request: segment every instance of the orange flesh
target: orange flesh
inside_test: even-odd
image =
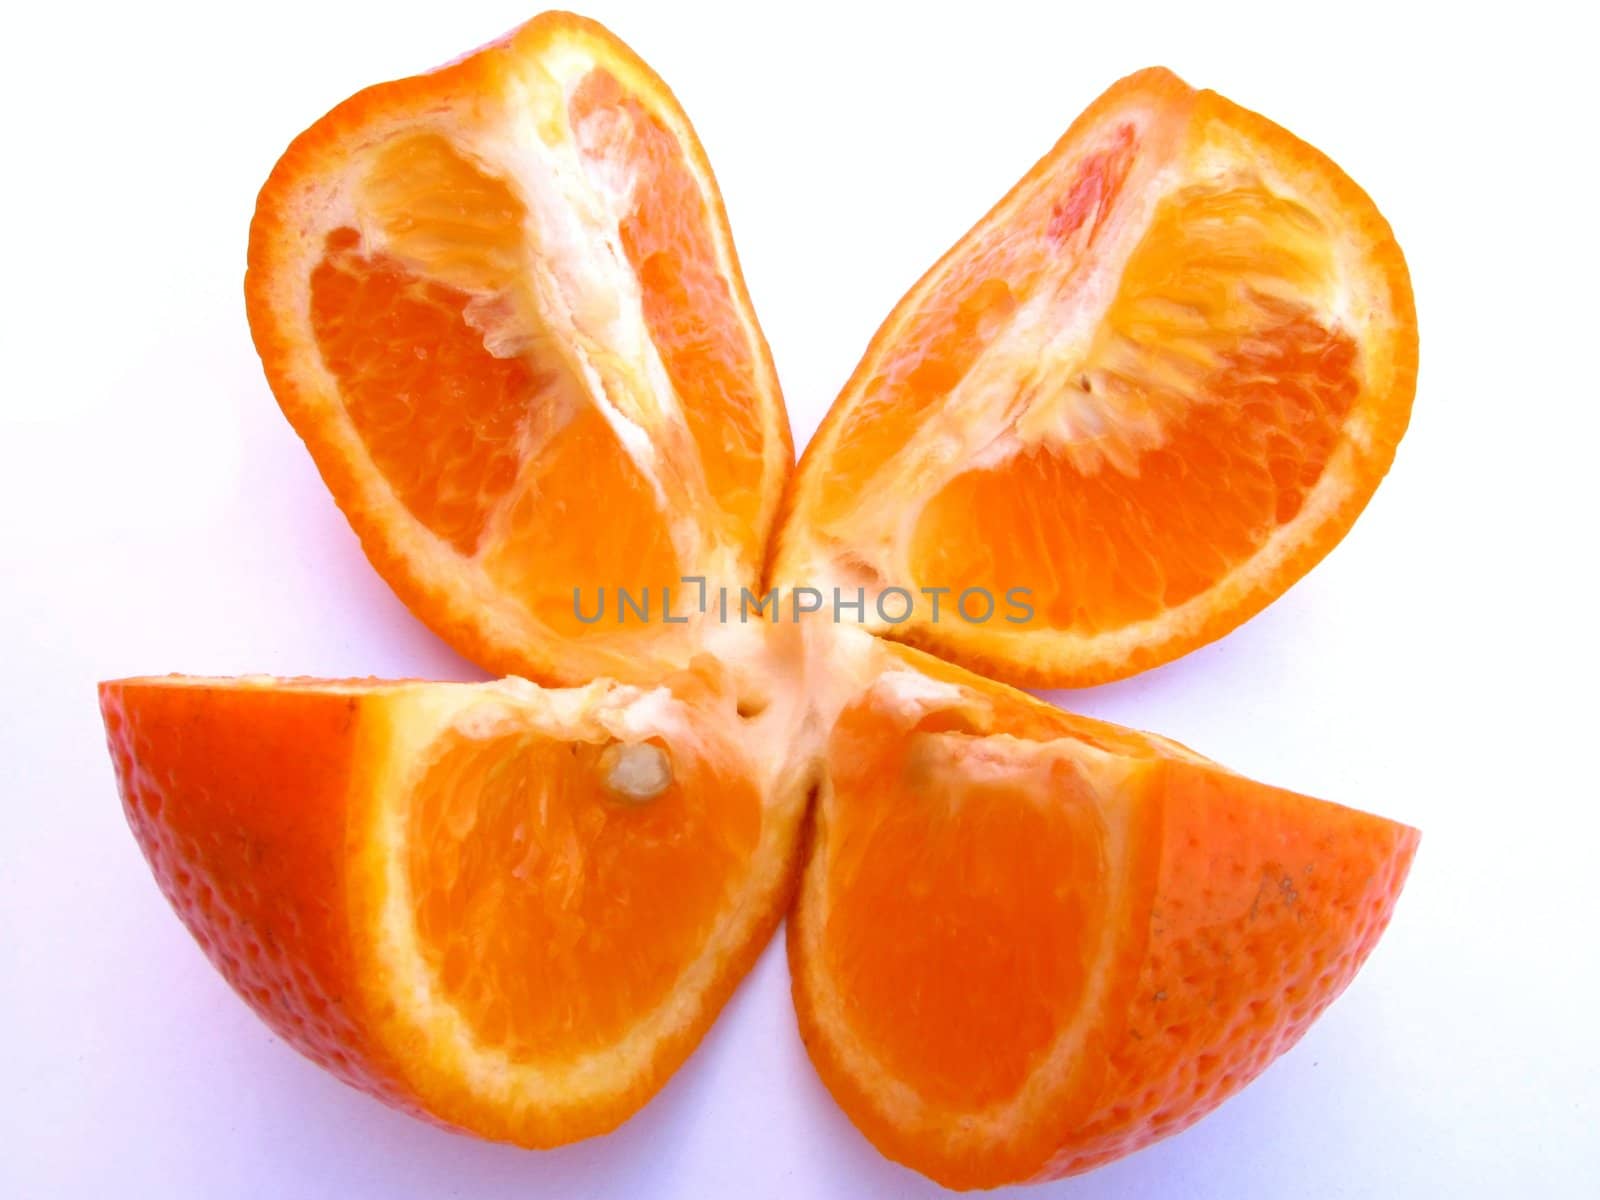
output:
[[[615,174],[632,181],[633,195],[649,203],[636,203],[619,224],[624,251],[641,285],[645,322],[677,395],[701,459],[710,492],[727,517],[725,533],[736,538],[753,561],[761,552],[763,443],[759,396],[754,383],[758,369],[743,333],[734,298],[717,259],[706,201],[685,162],[677,140],[636,98],[626,95],[611,73],[597,67],[573,90],[568,113],[580,150],[599,178]]]
[[[552,435],[530,467],[506,521],[504,538],[485,560],[490,573],[508,593],[519,596],[546,626],[561,636],[604,635],[617,632],[615,588],[627,588],[631,595],[661,595],[660,588],[677,584],[681,573],[668,526],[652,487],[621,448],[611,427],[594,407],[585,403]],[[580,620],[579,613],[596,614],[600,589],[605,589],[605,619],[591,624]]]
[[[358,232],[342,227],[327,237],[327,253],[312,275],[313,321],[325,365],[338,378],[345,407],[380,471],[414,515],[463,555],[480,557],[492,579],[556,632],[569,636],[613,632],[613,627],[578,620],[573,588],[584,589],[589,612],[597,602],[597,588],[659,589],[682,574],[658,497],[555,349],[541,342],[515,295],[524,207],[505,182],[480,170],[440,136],[428,134],[398,139],[384,148],[362,182],[362,210],[410,260],[426,265],[426,275],[391,254],[363,256]]]
[[[1356,346],[1349,336],[1319,324],[1307,305],[1284,296],[1313,288],[1331,268],[1307,237],[1321,228],[1309,212],[1251,181],[1239,186],[1190,186],[1165,199],[1123,271],[1119,291],[1084,362],[1060,364],[1041,391],[1060,391],[1063,371],[1079,372],[1072,385],[1092,394],[1114,415],[1096,439],[1064,452],[1036,445],[994,469],[967,472],[949,483],[922,513],[911,552],[918,579],[1003,590],[1028,586],[1038,620],[1056,629],[1090,634],[1154,616],[1205,591],[1295,517],[1322,474],[1360,390]],[[1114,425],[1126,413],[1130,430]]]
[[[1029,446],[996,467],[957,475],[923,510],[911,548],[913,573],[927,584],[990,588],[1030,587],[1037,620],[1057,629],[1091,633],[1156,615],[1206,590],[1295,516],[1325,467],[1359,391],[1355,344],[1316,321],[1307,305],[1284,296],[1315,286],[1328,264],[1305,241],[1317,222],[1303,209],[1248,180],[1244,184],[1187,187],[1164,200],[1128,262],[1100,332],[1081,360],[1017,364],[1016,385],[1050,397],[1072,387],[1102,398],[1081,402],[1112,414],[1088,443],[1065,450],[1046,444]],[[1133,150],[1126,126],[1107,149],[1087,155],[1063,197],[1045,209],[1046,193],[1034,197],[1010,230],[1044,224],[1042,241],[1080,253],[1095,240],[1097,221],[1113,201]],[[1012,279],[962,280],[946,287],[959,300],[949,329],[988,329],[994,346],[1020,299],[1033,289],[1065,290],[1074,274],[1070,264]],[[920,414],[961,383],[984,344],[966,336],[944,360],[922,356],[897,407]]]
[[[924,509],[912,548],[913,570],[920,580],[989,589],[996,597],[1015,587],[1029,587],[1036,620],[1053,628],[1090,634],[1154,616],[1201,593],[1263,546],[1276,529],[1293,518],[1324,469],[1358,389],[1352,375],[1356,348],[1350,340],[1301,315],[1256,335],[1249,347],[1229,352],[1205,384],[1205,403],[1190,406],[1159,447],[1140,453],[1131,473],[1108,467],[1086,476],[1048,449],[1032,449],[997,469],[967,472],[948,484]]]
[[[1103,216],[1122,186],[1137,146],[1131,127],[1123,126],[1105,150],[1087,155],[1065,188],[1041,188],[1028,198],[1014,221],[982,229],[951,270],[938,293],[919,309],[896,337],[897,352],[866,384],[844,423],[830,462],[830,473],[841,482],[821,492],[816,512],[821,524],[854,510],[858,484],[872,477],[892,449],[908,444],[946,395],[964,379],[1001,334],[1020,303],[1054,272],[1071,275],[1072,260],[1094,241]]]
[[[468,324],[463,312],[472,298],[466,293],[415,274],[390,255],[363,256],[357,231],[342,227],[327,235],[325,256],[311,277],[313,319],[324,364],[340,383],[344,405],[379,470],[416,519],[464,555],[474,554],[489,517],[513,485],[521,466],[520,436],[527,414],[550,384],[532,363],[522,358],[495,358],[484,349],[482,335]]]
[[[976,779],[964,773],[960,760],[973,739],[958,734],[918,731],[897,738],[867,711],[841,717],[831,757],[834,786],[849,799],[830,818],[828,973],[848,1010],[857,1015],[855,1029],[892,1073],[929,1101],[968,1110],[1004,1100],[1017,1093],[1081,1002],[1103,930],[1110,924],[1104,874],[1105,834],[1091,793],[1068,762],[1050,764],[1048,801],[1029,796],[1039,780],[1027,776]]]
[[[459,554],[479,561],[492,584],[560,636],[615,635],[615,621],[580,621],[574,588],[592,614],[604,587],[614,617],[617,587],[637,596],[677,583],[684,570],[664,509],[677,491],[662,495],[641,472],[523,296],[528,210],[509,182],[438,133],[398,135],[367,156],[354,195],[362,223],[380,232],[385,250],[365,253],[361,232],[344,226],[330,233],[311,280],[311,318],[323,364],[338,382],[341,400],[375,464],[406,509]],[[673,133],[608,71],[595,67],[572,91],[568,115],[584,163],[598,182],[624,181],[636,200],[619,222],[623,249],[640,282],[644,320],[676,394],[717,514],[700,514],[753,565],[760,560],[765,506],[761,373],[716,252],[713,215]]]
[[[861,397],[844,420],[838,441],[829,459],[829,475],[838,482],[817,492],[814,504],[815,522],[823,528],[857,511],[859,494],[893,448],[909,444],[932,408],[968,371],[991,340],[1000,322],[1017,306],[1013,286],[995,274],[1010,266],[1004,256],[1015,249],[1004,243],[975,250],[972,260],[956,268],[960,278],[951,284],[952,301],[949,306],[918,312],[903,336],[909,351],[886,364],[884,371],[867,380]]]
[[[614,1043],[660,1003],[704,946],[759,843],[761,800],[754,785],[685,749],[667,748],[674,780],[653,799],[629,802],[604,787],[603,745],[522,733],[485,740],[450,734],[415,794],[410,822],[409,864],[420,944],[446,998],[467,1018],[480,1042],[528,1063],[565,1058]]]

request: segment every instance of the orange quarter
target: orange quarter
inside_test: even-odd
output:
[[[884,649],[832,728],[802,887],[787,935],[794,994],[804,1042],[824,1082],[857,1126],[885,1154],[952,1188],[989,1187],[1083,1172],[1187,1127],[1248,1082],[1294,1042],[1353,976],[1385,928],[1418,842],[1415,829],[1248,780],[1168,740],[1073,716],[912,651]]]
[[[1011,682],[1056,687],[1099,683],[1157,666],[1222,635],[1278,596],[1343,538],[1386,472],[1408,421],[1417,368],[1417,328],[1407,269],[1387,224],[1367,196],[1327,157],[1256,114],[1155,68],[1123,79],[1095,102],[1008,195],[919,281],[890,314],[803,457],[777,538],[773,581],[873,593],[902,587],[920,600],[910,621],[875,628]]]
[[[251,231],[246,296],[252,331],[270,384],[377,569],[419,617],[470,658],[493,670],[574,685],[601,675],[649,680],[686,665],[707,634],[698,613],[688,629],[660,621],[662,588],[679,590],[678,616],[690,613],[682,577],[705,578],[708,588],[754,586],[793,452],[770,354],[749,303],[716,182],[694,130],[664,82],[598,24],[551,12],[446,68],[358,92],[294,140],[262,189]],[[655,598],[656,620],[626,624],[615,619],[618,589]],[[610,620],[587,621],[600,607],[605,589]]]
[[[740,718],[718,675],[687,674],[650,690],[609,683],[548,691],[518,680],[476,685],[314,680],[155,678],[104,683],[100,700],[127,818],[164,892],[218,970],[284,1039],[346,1081],[402,1109],[478,1135],[528,1146],[552,1146],[609,1130],[642,1105],[688,1054],[773,931],[788,898],[805,790],[778,760],[756,758],[751,746],[783,734]]]

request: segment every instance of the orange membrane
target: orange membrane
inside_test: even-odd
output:
[[[613,1044],[664,999],[707,942],[732,890],[742,882],[761,832],[761,801],[753,784],[687,748],[657,743],[668,755],[673,779],[661,793],[642,801],[608,791],[606,745],[594,742],[566,742],[527,731],[486,739],[449,734],[413,798],[409,869],[421,948],[445,997],[464,1014],[479,1040],[520,1061],[550,1060],[555,1046],[564,1057]]]
[[[619,224],[624,251],[640,282],[645,322],[677,395],[699,454],[711,495],[725,515],[724,533],[740,544],[748,561],[758,561],[762,551],[763,433],[755,381],[759,377],[731,290],[720,269],[712,234],[712,219],[676,138],[606,70],[596,68],[572,92],[568,113],[578,146],[594,174],[628,179],[636,200]]]

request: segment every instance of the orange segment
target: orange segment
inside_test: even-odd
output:
[[[1352,978],[1385,926],[1418,841],[1414,829],[1252,782],[1165,740],[1128,731],[1105,738],[1092,722],[1078,730],[1029,697],[907,651],[879,657],[880,673],[844,708],[832,734],[789,946],[795,1000],[805,1043],[822,1078],[852,1120],[883,1153],[953,1188],[989,1187],[1083,1171],[1188,1126],[1245,1084],[1293,1042]]]
[[[1415,319],[1404,259],[1370,200],[1327,159],[1264,119],[1156,69],[1119,82],[1076,122],[1053,151],[905,297],[882,328],[803,459],[780,532],[772,578],[779,584],[909,589],[920,602],[907,623],[874,627],[1015,680],[1062,687],[1099,682],[1157,665],[1227,632],[1288,587],[1344,535],[1385,473],[1408,418],[1416,371]],[[956,597],[975,588],[967,618],[952,612]],[[950,598],[936,617],[933,592]]]
[[[246,293],[252,329],[271,386],[377,566],[411,608],[459,650],[491,669],[575,684],[602,674],[644,680],[684,667],[705,641],[707,622],[696,612],[688,626],[615,620],[616,588],[655,593],[689,575],[732,589],[755,585],[792,454],[780,392],[741,278],[716,184],[691,126],[665,85],[611,34],[582,18],[546,13],[493,45],[430,74],[368,88],[297,137],[263,188],[252,229]],[[612,601],[611,620],[584,621],[604,590]]]
[[[805,793],[803,775],[751,758],[746,743],[788,744],[788,729],[742,719],[720,675],[687,675],[650,691],[608,683],[548,692],[519,681],[483,685],[165,678],[102,684],[102,708],[127,817],[165,893],[219,971],[282,1037],[345,1080],[399,1107],[483,1136],[543,1147],[606,1131],[641,1106],[691,1050],[774,928],[788,896]]]
[[[1115,925],[1099,874],[1108,834],[1082,780],[1061,764],[974,777],[963,766],[973,735],[913,728],[894,738],[867,708],[849,711],[834,734],[831,786],[839,796],[856,798],[830,814],[829,932],[822,969],[837,987],[840,1004],[858,1014],[853,1033],[874,1048],[890,1078],[904,1082],[932,1104],[986,1106],[1013,1096],[1035,1069],[1086,989],[1095,954],[1058,951],[1066,935],[1108,930]],[[1062,801],[1058,810],[1018,801],[1027,786],[1041,786]],[[1040,931],[1032,940],[996,936],[1028,928]]]
[[[577,1051],[594,1052],[619,1041],[645,1016],[664,1002],[735,896],[761,837],[761,799],[753,781],[724,765],[652,741],[639,744],[646,759],[658,754],[668,774],[665,785],[639,802],[606,786],[608,744],[568,741],[532,733],[491,741],[447,734],[420,784],[409,822],[409,873],[422,952],[450,1005],[463,1014],[481,1041],[521,1061],[559,1061]]]

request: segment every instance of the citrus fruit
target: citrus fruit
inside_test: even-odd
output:
[[[343,1079],[405,1110],[490,1138],[543,1147],[610,1130],[645,1102],[689,1053],[771,934],[789,895],[805,792],[780,770],[782,756],[752,757],[750,744],[785,742],[783,733],[739,717],[719,671],[697,669],[650,690],[611,683],[547,691],[528,683],[457,684],[148,678],[101,684],[101,703],[126,814],[164,892],[219,972],[284,1039]]]
[[[877,642],[877,664],[833,724],[788,943],[796,1008],[806,1046],[823,1080],[853,1122],[886,1155],[954,1188],[988,1187],[1081,1172],[1186,1127],[1250,1080],[1290,1044],[1351,979],[1386,925],[1418,840],[1412,828],[1251,781],[1167,740],[1076,717],[910,649]]]
[[[781,525],[772,577],[778,584],[907,591],[884,615],[867,606],[874,628],[1012,682],[1071,687],[1120,678],[1174,658],[1229,631],[1289,587],[1344,536],[1384,475],[1408,422],[1417,366],[1416,323],[1407,269],[1387,224],[1367,196],[1325,156],[1260,116],[1154,68],[1114,84],[998,205],[914,286],[888,317],[802,458]]]
[[[262,190],[251,232],[246,295],[252,331],[270,384],[377,568],[421,619],[485,668],[572,686],[162,677],[103,683],[102,708],[125,811],[163,890],[216,967],[287,1041],[352,1084],[444,1126],[535,1147],[610,1130],[647,1100],[693,1048],[800,888],[788,938],[795,1002],[811,1058],[848,1115],[884,1153],[954,1187],[984,1186],[1082,1171],[1188,1125],[1265,1067],[1349,981],[1386,923],[1417,842],[1405,826],[1249,781],[1166,739],[1074,716],[918,650],[786,606],[743,619],[743,595],[798,587],[912,595],[906,623],[856,600],[868,627],[1015,680],[1068,685],[1128,675],[1216,637],[1282,592],[1345,533],[1385,472],[1407,420],[1416,367],[1415,323],[1403,258],[1372,203],[1328,160],[1263,119],[1157,69],[1116,84],[986,219],[911,290],[880,331],[792,480],[787,418],[704,151],[670,91],[638,58],[593,22],[550,13],[438,71],[361,91],[293,141]]]
[[[251,327],[269,383],[374,564],[412,610],[457,649],[489,670],[578,684],[599,676],[650,678],[685,665],[708,626],[694,604],[701,587],[754,587],[793,451],[775,373],[746,292],[713,175],[690,123],[660,78],[601,26],[567,14],[543,14],[494,44],[431,73],[367,88],[295,138],[262,189],[250,235],[246,298]],[[620,607],[617,588],[654,607],[648,622]]]

